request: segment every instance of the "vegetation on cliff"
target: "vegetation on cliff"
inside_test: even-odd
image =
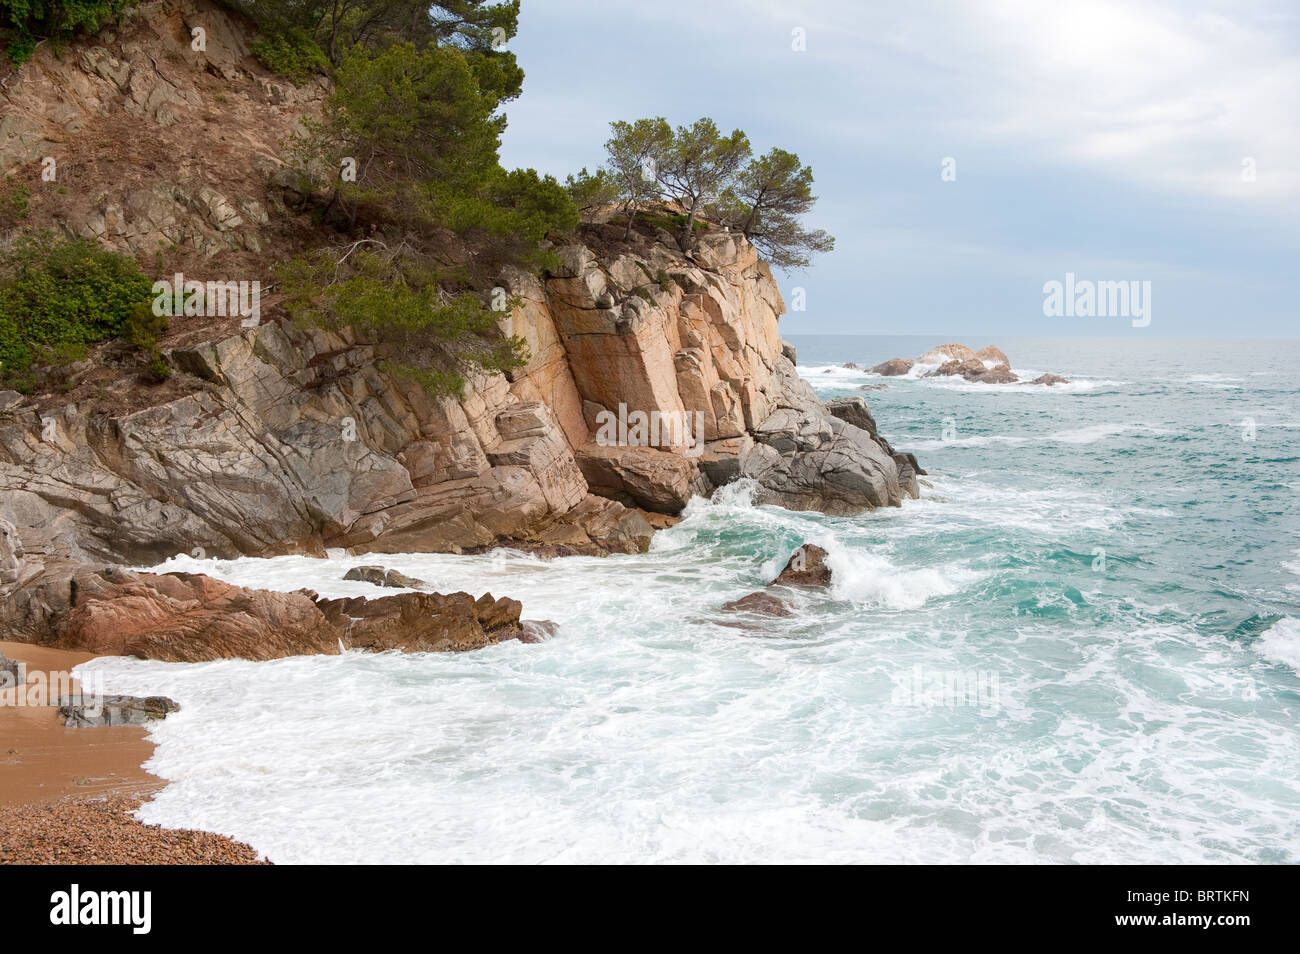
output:
[[[3,38],[7,56],[14,65],[19,65],[30,58],[38,41],[51,38],[57,42],[65,41],[79,34],[92,34],[117,17],[133,0],[0,0],[0,34]]]
[[[777,268],[806,268],[813,254],[833,250],[835,239],[823,230],[808,230],[799,219],[815,206],[812,170],[793,153],[777,148],[755,159],[747,135],[738,129],[724,136],[711,118],[703,117],[690,126],[671,127],[663,117],[611,123],[612,135],[606,144],[608,167],[568,177],[568,187],[575,202],[585,208],[616,201],[628,217],[629,231],[637,213],[655,202],[671,202],[684,216],[676,231],[682,251],[692,251],[697,241],[696,222],[703,217],[743,233]]]
[[[132,258],[105,250],[88,240],[65,241],[42,235],[25,237],[0,255],[0,383],[28,392],[35,384],[31,369],[34,363],[57,364],[83,358],[88,345],[111,338],[123,338],[145,349],[156,360],[156,339],[159,329],[148,307],[151,296],[151,280],[141,272]],[[164,372],[154,368],[155,377]]]

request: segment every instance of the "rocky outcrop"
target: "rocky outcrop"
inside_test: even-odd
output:
[[[810,544],[802,544],[792,555],[781,573],[768,585],[820,589],[829,588],[832,580],[832,572],[826,561],[828,554],[823,548]],[[784,600],[768,592],[760,590],[722,605],[721,610],[728,613],[739,613],[762,617],[788,618],[794,615],[789,604]],[[739,624],[724,623],[730,626]]]
[[[824,588],[831,586],[832,572],[826,561],[828,554],[826,550],[813,544],[803,544],[793,554],[785,567],[776,579],[772,581],[772,585],[800,586]]]
[[[165,696],[137,697],[120,695],[94,696],[76,695],[62,697],[58,700],[59,716],[67,727],[74,728],[131,725],[143,725],[166,718],[170,714],[180,710],[179,704]]]
[[[750,613],[761,616],[780,618],[788,618],[794,615],[787,604],[782,600],[765,592],[757,591],[736,600],[723,604],[721,608],[723,612],[733,612]]]
[[[394,570],[387,569],[381,566],[358,566],[347,571],[344,576],[344,580],[367,582],[380,587],[422,589],[428,585],[424,581],[413,578]]]
[[[263,660],[307,654],[336,654],[345,649],[418,652],[463,651],[522,636],[521,603],[507,598],[473,597],[466,593],[411,592],[376,598],[320,599],[306,590],[288,593],[243,588],[202,575],[183,573],[151,574],[80,564],[63,564],[46,570],[25,589],[11,593],[0,607],[10,637],[68,650],[169,661],[194,662],[228,658]]]
[[[925,372],[919,375],[926,378],[960,377],[969,382],[991,384],[1031,383],[1040,384],[1069,383],[1063,378],[1049,374],[1029,382],[1020,382],[1019,376],[1012,371],[1009,360],[1002,350],[990,344],[977,352],[960,343],[947,343],[931,349],[914,360],[894,358],[873,367],[870,372],[884,376],[899,376],[909,374],[915,368]]]
[[[199,576],[130,574],[101,564],[152,565],[181,553],[201,558],[307,553],[477,552],[513,545],[547,555],[636,553],[691,500],[737,478],[755,481],[757,502],[840,514],[896,504],[916,492],[916,466],[876,433],[827,410],[795,370],[795,351],[779,337],[783,300],[768,266],[741,234],[707,231],[686,255],[667,234],[624,236],[622,224],[586,223],[543,277],[507,268],[497,280],[515,306],[501,314],[499,331],[525,341],[529,362],[508,374],[472,373],[462,395],[437,397],[387,370],[390,353],[348,330],[303,329],[273,316],[243,328],[237,319],[174,319],[162,355],[175,374],[157,391],[143,390],[131,375],[96,377],[96,390],[79,384],[96,356],[66,378],[79,396],[0,394],[0,623],[41,639],[157,658],[271,657],[347,645],[464,648],[520,629],[518,622],[491,628],[455,597],[419,592],[323,608],[310,596],[239,590]],[[278,156],[301,120],[319,112],[329,87],[322,79],[296,86],[274,79],[249,56],[248,24],[209,0],[154,0],[130,6],[119,25],[59,55],[46,46],[8,82],[0,128],[0,169],[36,183],[42,158],[75,155],[66,188],[41,193],[43,223],[138,257],[173,248],[185,261],[240,269],[204,279],[237,277],[271,286],[273,261],[325,236],[300,211],[310,188]],[[421,614],[462,621],[447,636],[419,621]],[[205,26],[206,50],[192,51],[186,39],[193,25]],[[221,129],[196,149],[194,129]]]
[[[926,474],[913,453],[900,453],[893,450],[888,441],[878,433],[876,422],[864,400],[859,397],[832,399],[826,403],[827,410],[834,416],[868,433],[874,442],[893,459],[897,468],[900,486],[914,499],[919,498],[919,489],[916,476]]]
[[[870,373],[878,374],[884,376],[901,376],[906,375],[916,363],[910,360],[901,358],[894,358],[870,368]]]
[[[151,564],[180,553],[227,557],[346,548],[352,552],[473,551],[528,541],[592,553],[644,550],[653,529],[636,508],[674,514],[694,495],[742,476],[757,481],[759,502],[844,514],[897,503],[914,489],[887,444],[829,414],[784,354],[776,328],[782,300],[766,266],[741,236],[707,236],[691,260],[665,244],[648,243],[643,256],[600,259],[585,245],[561,249],[565,266],[549,281],[510,276],[524,304],[503,318],[503,330],[532,340],[532,361],[510,379],[498,374],[473,376],[463,398],[432,398],[416,384],[387,374],[376,348],[342,333],[270,322],[221,340],[174,348],[167,358],[194,381],[194,392],[155,406],[120,414],[71,404],[38,412],[28,403],[0,415],[0,514],[36,556]],[[658,430],[614,429],[614,444],[597,442],[607,416],[621,412],[659,422]],[[628,288],[660,270],[673,281],[646,299]]]

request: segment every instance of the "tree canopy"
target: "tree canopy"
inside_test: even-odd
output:
[[[835,239],[823,230],[808,230],[800,221],[815,205],[812,170],[793,153],[775,147],[763,156],[753,157],[749,140],[740,129],[724,135],[713,120],[705,117],[688,126],[671,127],[663,117],[611,123],[611,138],[606,142],[607,167],[568,179],[569,191],[580,204],[612,196],[628,216],[629,231],[637,213],[654,201],[672,202],[683,211],[684,220],[678,234],[679,247],[689,252],[697,241],[695,225],[702,216],[743,233],[773,264],[786,269],[807,267],[813,254],[832,250]]]

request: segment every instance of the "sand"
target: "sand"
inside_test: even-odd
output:
[[[154,751],[143,727],[64,728],[53,705],[18,705],[17,689],[0,692],[0,864],[257,864],[258,854],[247,846],[216,834],[145,826],[130,813],[165,783],[142,768]],[[92,655],[0,641],[0,654],[27,664],[29,681],[36,671],[58,680]]]

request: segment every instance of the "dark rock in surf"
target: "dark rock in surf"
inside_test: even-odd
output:
[[[827,550],[811,544],[804,544],[796,550],[779,576],[773,581],[772,585],[782,585],[816,587],[830,587],[832,576],[830,568],[826,563]]]
[[[794,615],[783,600],[760,591],[756,591],[736,600],[724,604],[721,609],[727,612],[746,612],[769,617],[787,618]]]

